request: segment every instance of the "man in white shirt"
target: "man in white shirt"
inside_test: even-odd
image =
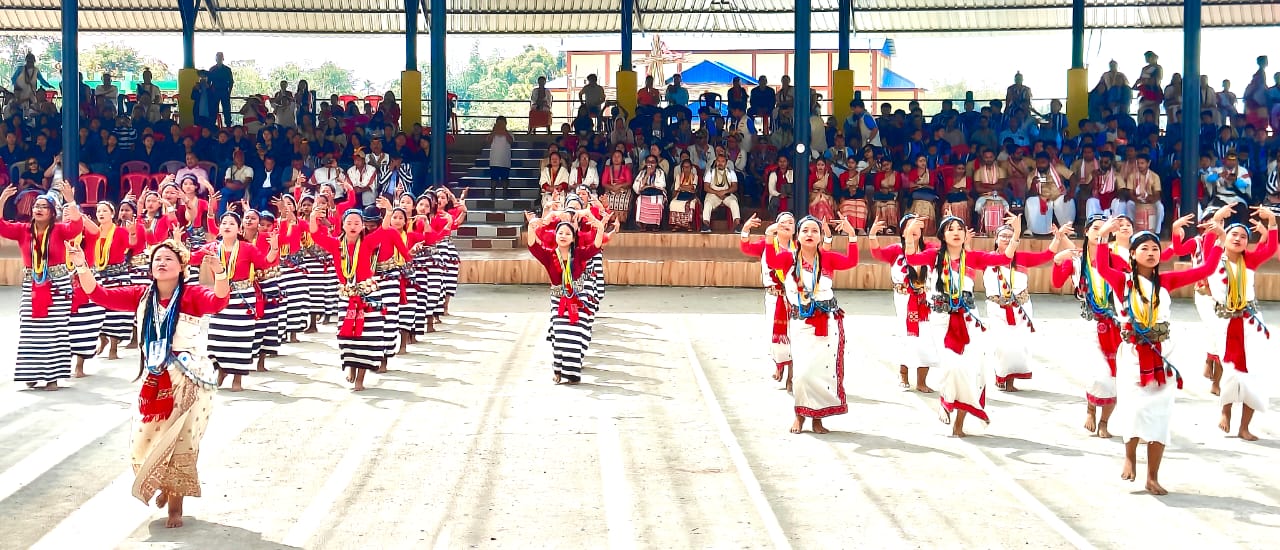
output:
[[[175,180],[181,181],[184,176],[190,174],[195,175],[197,179],[202,185],[206,185],[210,180],[207,170],[202,167],[198,166],[198,157],[193,153],[187,153],[185,159],[185,166],[179,169],[175,174]]]
[[[718,207],[725,206],[730,210],[732,221],[731,229],[738,226],[741,218],[737,196],[738,184],[735,171],[729,166],[725,154],[718,154],[712,167],[706,171],[704,178],[705,203],[702,214],[703,218],[702,232],[707,233],[711,232],[711,220],[712,214]]]
[[[345,187],[343,184],[348,181],[348,175],[339,167],[333,153],[325,153],[323,157],[323,166],[315,170],[312,175],[309,187],[316,188],[320,186],[329,186],[334,189],[336,199],[345,199]]]
[[[552,95],[546,87],[546,77],[539,77],[537,86],[531,93],[530,104],[529,133],[533,134],[537,128],[546,127],[549,136],[551,133],[551,127]]]
[[[95,95],[98,99],[100,105],[103,101],[115,108],[118,97],[118,88],[111,82],[112,76],[108,73],[104,73],[102,77],[102,83],[95,89]]]
[[[391,160],[388,155],[384,150],[382,140],[375,138],[370,142],[370,150],[365,159],[366,163],[372,166],[380,172],[384,170]]]
[[[365,154],[358,152],[353,155],[354,165],[348,169],[347,176],[354,192],[360,193],[362,206],[372,205],[376,196],[375,185],[377,181],[378,169],[366,162]]]

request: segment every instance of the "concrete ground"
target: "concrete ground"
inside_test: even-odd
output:
[[[339,371],[332,327],[269,363],[272,372],[249,377],[245,393],[219,392],[200,462],[203,496],[186,501],[186,527],[166,530],[162,513],[131,498],[127,446],[131,408],[137,405],[136,356],[88,362],[90,376],[54,393],[13,389],[0,393],[0,548],[263,548],[1123,548],[1273,548],[1280,531],[1280,422],[1272,412],[1254,420],[1261,442],[1247,443],[1217,430],[1218,407],[1203,377],[1194,308],[1189,300],[1177,301],[1174,360],[1188,380],[1175,405],[1174,434],[1160,478],[1173,495],[1156,498],[1119,479],[1122,444],[1090,437],[1082,430],[1087,369],[1074,358],[1093,337],[1072,299],[1036,295],[1037,330],[1032,339],[1036,375],[1017,394],[989,393],[990,427],[969,426],[980,435],[956,441],[936,418],[937,399],[898,389],[891,299],[887,292],[841,293],[849,336],[846,385],[851,413],[828,420],[831,435],[789,434],[792,400],[770,377],[760,290],[610,287],[580,387],[553,387],[545,336],[548,300],[544,287],[465,286],[444,329],[393,362],[391,374],[371,376],[369,392],[352,393]],[[0,378],[11,380],[17,316],[13,307],[0,316]],[[4,303],[18,303],[14,289],[1,289]]]

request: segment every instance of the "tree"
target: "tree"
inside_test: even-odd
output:
[[[60,43],[49,36],[16,34],[1,34],[0,42],[0,84],[7,88],[10,86],[10,78],[25,62],[25,55],[29,51],[37,55],[37,66],[46,79],[57,78],[60,65]],[[49,50],[52,46],[57,43],[56,57],[52,57],[46,53],[42,54],[41,50]]]
[[[278,81],[270,81],[265,78],[263,72],[258,66],[255,60],[239,60],[228,62],[227,65],[232,69],[234,80],[232,95],[236,97],[243,97],[251,95],[273,95],[278,86]]]
[[[552,79],[564,72],[564,63],[543,47],[525,46],[522,52],[512,57],[504,58],[495,52],[486,57],[481,57],[478,42],[474,42],[465,70],[449,76],[449,89],[462,100],[458,112],[462,115],[461,126],[467,129],[487,129],[492,123],[492,118],[501,115],[509,117],[515,128],[527,113],[527,105],[522,101],[529,97],[538,77],[543,76]],[[520,101],[499,103],[494,100],[518,100]],[[488,100],[471,102],[467,100]]]
[[[103,72],[108,72],[119,78],[131,75],[135,78],[140,78],[144,68],[150,68],[155,79],[164,79],[173,77],[167,65],[158,59],[144,56],[135,48],[119,42],[97,44],[89,51],[80,53],[79,65],[86,78],[91,80],[99,77]]]
[[[317,67],[305,67],[293,62],[272,69],[268,76],[268,80],[277,84],[282,80],[289,81],[291,89],[295,89],[299,80],[307,80],[309,89],[315,92],[319,97],[326,97],[331,94],[341,94],[355,92],[357,87],[353,71],[338,66],[330,61],[326,61]],[[274,83],[271,88],[273,92],[276,87]]]

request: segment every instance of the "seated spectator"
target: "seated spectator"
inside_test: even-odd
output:
[[[625,116],[619,116],[614,118],[613,126],[608,135],[608,143],[612,148],[620,144],[625,145],[629,150],[635,143],[635,133],[629,128]]]
[[[641,229],[645,231],[657,231],[662,221],[665,202],[667,181],[666,173],[659,166],[659,159],[654,153],[645,159],[643,169],[639,170],[633,183],[633,190],[636,195],[636,220]]]
[[[873,165],[864,161],[860,162],[854,157],[849,157],[845,161],[843,174],[839,177],[840,185],[836,192],[835,197],[838,201],[838,210],[841,216],[849,221],[858,232],[865,234],[868,224],[868,204],[865,184],[873,169]],[[868,148],[867,153],[872,153]]]
[[[775,166],[767,170],[767,189],[768,197],[767,208],[770,214],[774,216],[781,212],[790,211],[790,198],[794,192],[794,172],[790,165],[790,158],[785,155],[778,155]]]
[[[961,219],[966,226],[970,226],[972,208],[970,204],[969,197],[972,190],[967,173],[967,167],[963,164],[956,164],[941,169],[944,195],[941,217],[953,216]]]
[[[819,158],[812,165],[813,169],[809,177],[809,187],[810,195],[807,207],[809,215],[818,219],[826,225],[836,218],[836,206],[834,195],[839,180],[833,174],[826,159]]]
[[[748,110],[749,96],[749,92],[744,88],[740,77],[734,77],[732,81],[731,86],[727,92],[727,102],[729,110],[732,111],[736,108],[744,113]]]
[[[680,164],[673,183],[671,198],[668,215],[668,224],[671,231],[693,231],[694,227],[695,214],[699,208],[698,191],[700,187],[697,169],[689,159],[683,159]],[[707,219],[703,227],[704,232],[709,232],[709,210],[703,214]]]
[[[681,75],[677,73],[672,78],[672,84],[667,87],[665,94],[668,103],[667,107],[663,110],[663,115],[669,118],[683,116],[686,120],[692,118],[693,112],[688,108],[689,98],[689,94],[687,89],[682,86],[682,79]]]
[[[587,76],[587,82],[579,91],[579,99],[581,103],[580,116],[583,110],[590,121],[592,119],[602,121],[603,109],[606,97],[604,88],[597,83],[597,77],[594,73]]]
[[[883,220],[896,220],[901,217],[899,208],[900,192],[905,186],[902,175],[895,171],[892,161],[887,157],[880,160],[880,168],[874,175],[873,182],[871,186],[872,193],[873,209],[875,213],[875,218]]]
[[[570,187],[576,189],[581,186],[585,186],[594,193],[600,183],[599,176],[599,171],[596,161],[592,160],[589,152],[585,149],[580,149],[575,160],[570,168]]]
[[[630,216],[632,193],[631,189],[634,179],[630,166],[626,163],[623,151],[615,149],[611,154],[609,163],[605,166],[600,181],[602,188],[601,196],[616,220],[620,223],[629,223]]]
[[[205,168],[198,165],[199,160],[194,152],[188,152],[185,156],[185,165],[175,173],[175,179],[181,182],[186,175],[194,175],[197,179],[197,181],[206,184],[210,183],[210,176]]]
[[[1066,167],[1056,161],[1046,152],[1041,152],[1035,155],[1035,169],[1028,174],[1026,179],[1027,193],[1026,205],[1027,231],[1032,234],[1042,236],[1052,234],[1051,228],[1055,221],[1058,226],[1074,223],[1076,214],[1075,189],[1071,184],[1071,173]]]
[[[918,155],[913,158],[912,167],[906,173],[902,186],[907,189],[908,211],[923,220],[927,229],[931,224],[937,221],[936,214],[940,199],[938,191],[938,183],[940,179],[936,171],[929,167],[927,158],[923,155]]]
[[[716,156],[703,178],[703,190],[706,194],[705,203],[702,214],[703,222],[703,232],[710,232],[711,218],[716,209],[722,206],[729,208],[731,218],[731,229],[738,226],[741,220],[741,214],[737,194],[739,188],[737,174],[729,163],[726,155],[722,153]]]
[[[346,175],[346,180],[351,186],[354,192],[360,195],[359,204],[365,207],[373,204],[377,194],[376,187],[380,170],[378,166],[368,163],[366,154],[362,149],[358,149],[352,153],[353,166],[348,169]],[[336,181],[339,185],[335,189],[335,194],[343,190],[340,185],[343,178],[339,172],[332,170],[335,165],[327,162],[316,183],[329,186]]]

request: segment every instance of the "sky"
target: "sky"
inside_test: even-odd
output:
[[[965,80],[975,87],[1000,89],[1012,83],[1014,73],[1021,71],[1036,97],[1065,97],[1066,76],[1071,60],[1069,31],[1047,31],[983,36],[972,33],[948,35],[861,35],[857,38],[894,38],[897,54],[892,61],[893,70],[926,87]],[[357,79],[381,83],[396,79],[404,68],[403,37],[380,35],[363,36],[230,35],[198,33],[195,55],[198,67],[213,65],[214,52],[224,52],[228,60],[254,59],[264,71],[291,61],[316,66],[327,59],[355,71]],[[1166,77],[1182,69],[1183,39],[1180,31],[1128,30],[1086,31],[1086,62],[1090,67],[1090,87],[1114,58],[1132,82],[1144,64],[1143,53],[1150,49],[1158,54]],[[1216,90],[1224,78],[1232,79],[1232,89],[1240,94],[1256,68],[1255,57],[1267,54],[1273,61],[1268,73],[1280,71],[1280,41],[1276,40],[1276,29],[1206,29],[1202,35],[1201,67]],[[459,35],[450,38],[447,45],[450,64],[464,63],[474,42],[483,38],[482,52],[515,53],[527,44],[542,45],[554,53],[568,46],[585,49],[582,44],[615,44],[616,37],[485,36]],[[123,41],[175,68],[182,66],[180,34],[82,34],[82,48],[101,42]],[[758,48],[762,36],[718,35],[717,42],[727,48]],[[425,63],[430,50],[427,37],[420,38],[418,58]],[[633,41],[638,48],[646,48],[652,38],[638,34]],[[771,37],[777,41],[786,41],[787,37]]]

